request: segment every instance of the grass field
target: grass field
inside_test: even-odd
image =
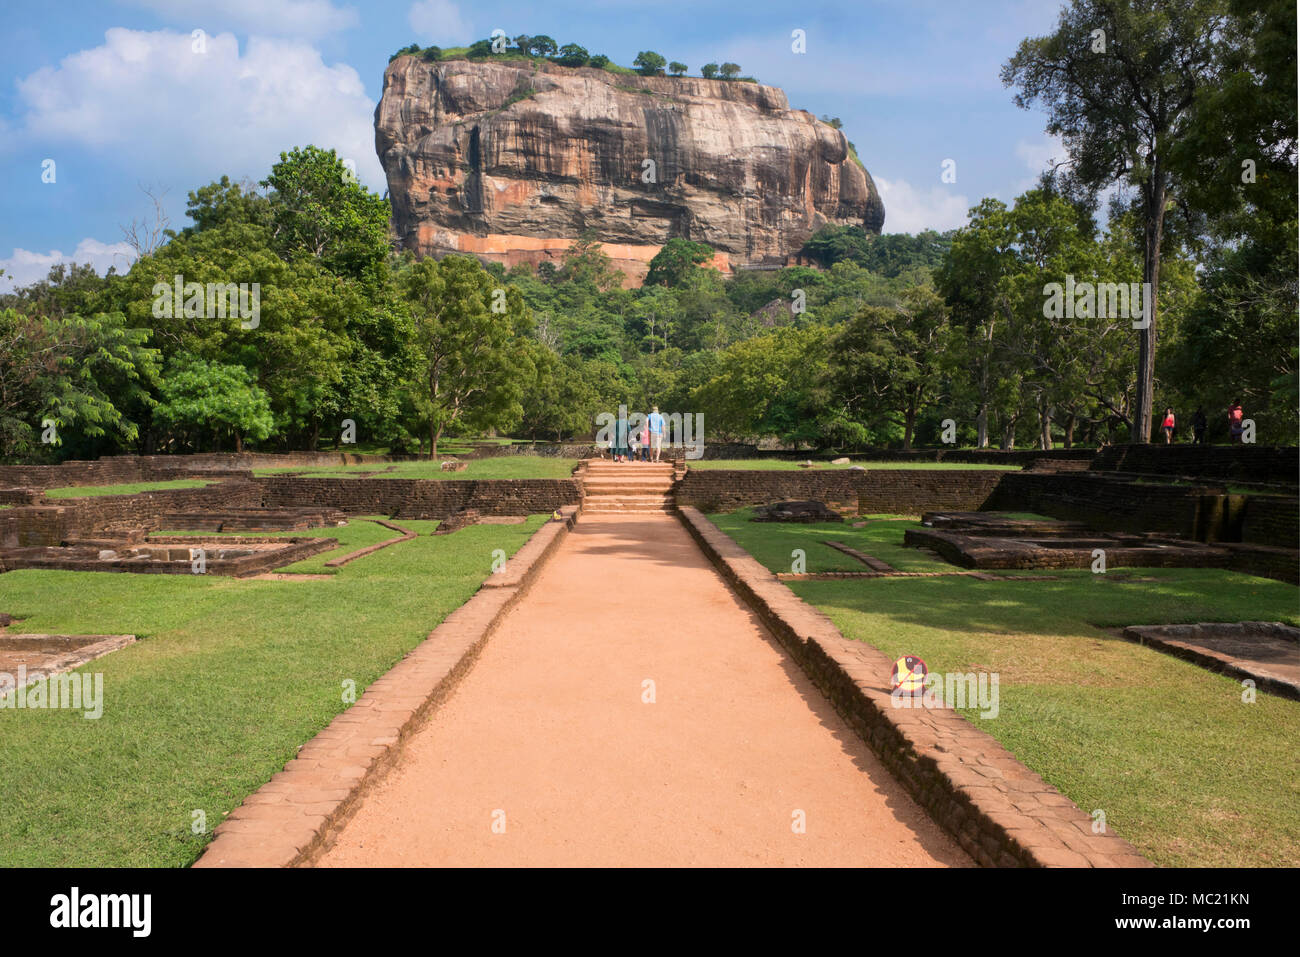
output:
[[[917,470],[991,470],[1010,471],[1019,470],[1020,466],[922,461],[860,461],[845,465],[833,465],[828,462],[817,462],[812,469],[801,469],[798,461],[779,459],[754,459],[691,460],[687,463],[690,469],[713,470],[794,470],[807,471],[846,470],[856,465],[866,469]]]
[[[1157,864],[1168,866],[1300,866],[1300,780],[1296,776],[1295,741],[1300,738],[1300,703],[1264,694],[1245,704],[1240,682],[1118,638],[1113,630],[1125,625],[1207,621],[1278,620],[1300,625],[1300,591],[1285,583],[1214,569],[1115,569],[1097,576],[1086,570],[1052,570],[1055,581],[981,581],[961,576],[790,582],[796,594],[825,612],[846,636],[866,641],[892,657],[919,654],[932,672],[994,672],[1000,675],[999,716],[981,720],[973,709],[964,714],[1088,812],[1104,809],[1108,825]],[[900,558],[902,530],[915,523],[882,519],[858,531],[836,524],[809,526],[752,523],[740,512],[710,517],[772,571],[789,571],[791,549],[807,550],[807,571],[831,570],[848,558],[817,544],[822,539],[842,540],[905,571],[939,563],[919,555],[909,563]]]
[[[78,669],[104,675],[103,716],[87,721],[81,711],[0,709],[0,866],[186,866],[198,857],[220,819],[275,773],[342,709],[343,681],[354,680],[357,696],[475,592],[490,570],[494,548],[513,553],[546,519],[537,515],[521,525],[473,525],[446,537],[430,537],[435,521],[401,522],[421,536],[354,561],[328,580],[264,581],[182,575],[148,575],[22,570],[0,575],[0,610],[23,619],[15,630],[58,633],[135,633],[140,642]],[[355,520],[345,527],[285,533],[339,538],[339,548],[292,566],[291,571],[322,572],[322,561],[396,535],[375,523]],[[205,812],[209,834],[192,834],[193,811]]]
[[[253,470],[256,476],[295,474],[314,477],[457,480],[486,479],[498,480],[551,479],[569,478],[578,460],[527,455],[509,455],[467,461],[467,468],[457,472],[442,472],[438,462],[423,461],[303,468],[265,468]]]
[[[54,499],[136,494],[140,492],[201,487],[211,483],[211,479],[186,479],[164,481],[135,483],[101,486],[76,486],[47,489],[44,494],[49,499]]]

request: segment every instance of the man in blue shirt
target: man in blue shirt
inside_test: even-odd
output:
[[[650,442],[654,455],[653,462],[659,462],[665,423],[663,416],[659,412],[657,406],[653,406],[647,422],[650,434]]]

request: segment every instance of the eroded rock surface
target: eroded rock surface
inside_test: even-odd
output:
[[[862,225],[879,233],[885,211],[872,177],[849,153],[845,135],[804,111],[792,109],[778,88],[747,82],[625,75],[592,68],[566,68],[539,61],[455,61],[431,63],[403,55],[388,66],[376,115],[376,148],[388,181],[399,244],[420,254],[470,253],[503,264],[558,262],[574,237],[592,228],[617,266],[639,283],[651,258],[670,237],[707,242],[718,252],[713,265],[725,272],[738,265],[788,263],[814,231],[829,223]]]

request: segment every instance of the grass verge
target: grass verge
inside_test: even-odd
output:
[[[48,489],[44,492],[46,499],[52,499],[108,496],[115,495],[127,495],[151,491],[201,487],[211,484],[211,479],[184,479],[152,482],[130,483],[102,486],[77,486]]]
[[[981,581],[965,577],[870,579],[790,582],[795,593],[827,614],[846,636],[868,642],[891,657],[919,654],[933,673],[998,673],[1000,704],[996,718],[982,719],[971,709],[964,714],[1086,811],[1104,810],[1107,824],[1160,866],[1300,866],[1300,785],[1295,772],[1294,742],[1300,737],[1300,703],[1264,694],[1247,704],[1241,683],[1117,637],[1113,630],[1124,625],[1273,619],[1300,625],[1298,590],[1289,584],[1216,569],[1118,569],[1097,575],[1085,570],[1053,570],[1054,581]],[[710,518],[770,569],[788,572],[792,548],[807,548],[809,572],[826,556],[812,547],[819,535],[846,541],[842,525],[806,526],[750,523],[737,513]],[[894,565],[908,521],[881,521],[865,528],[854,546]]]
[[[135,633],[141,641],[77,670],[104,675],[103,715],[87,721],[81,711],[0,709],[0,866],[187,866],[199,856],[221,818],[284,766],[297,750],[343,710],[343,682],[354,681],[357,696],[474,593],[490,571],[494,548],[513,554],[546,519],[536,515],[520,525],[473,525],[448,536],[430,536],[435,521],[401,522],[421,536],[356,560],[325,581],[258,581],[215,577],[22,570],[0,575],[0,610],[21,618],[15,630],[57,633]],[[295,565],[289,570],[320,572],[322,561],[396,534],[371,522],[353,521],[349,526],[285,533],[339,538],[340,548]],[[195,810],[205,813],[207,834],[192,834]]]

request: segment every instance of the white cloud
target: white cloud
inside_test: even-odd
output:
[[[410,8],[408,19],[411,26],[422,39],[441,46],[462,45],[475,39],[471,25],[462,16],[457,6],[450,0],[417,0]]]
[[[359,17],[354,9],[337,7],[328,0],[126,0],[131,4],[149,9],[174,23],[187,25],[191,29],[220,29],[226,27],[240,29],[250,34],[296,36],[314,39],[358,25]]]
[[[941,231],[964,226],[967,221],[967,214],[972,204],[965,195],[954,193],[944,186],[935,186],[923,192],[902,179],[889,181],[874,175],[874,181],[878,187],[885,206],[885,233],[916,233],[926,229]]]
[[[1017,195],[1037,186],[1039,174],[1055,163],[1060,163],[1068,157],[1063,143],[1059,137],[1044,134],[1039,141],[1019,140],[1015,147],[1015,155],[1024,162],[1026,167],[1032,175],[1018,182],[1016,187]]]
[[[0,292],[11,292],[14,288],[25,286],[46,278],[51,267],[59,263],[91,264],[99,274],[104,274],[110,266],[115,266],[119,273],[125,273],[135,257],[134,250],[125,242],[107,244],[92,238],[84,238],[77,246],[73,253],[69,256],[58,250],[42,253],[16,248],[8,259],[0,259],[0,269],[4,274],[0,279]]]
[[[24,109],[17,135],[57,160],[57,145],[89,148],[126,166],[134,179],[160,183],[180,194],[219,177],[262,179],[282,151],[309,144],[336,149],[343,158],[355,160],[358,178],[372,188],[383,190],[386,181],[375,153],[372,120],[374,108],[355,69],[343,64],[326,65],[317,49],[302,41],[251,37],[242,56],[233,34],[208,36],[205,53],[193,53],[189,34],[112,29],[106,32],[104,45],[67,56],[57,67],[44,67],[18,82],[18,101]]]

